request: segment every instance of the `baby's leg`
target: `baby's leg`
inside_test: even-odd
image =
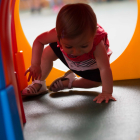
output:
[[[101,85],[101,82],[92,81],[87,79],[85,79],[81,77],[77,79],[73,82],[72,87],[83,88],[90,88],[97,87]]]
[[[72,87],[75,88],[90,88],[97,87],[101,85],[101,82],[92,81],[87,79],[85,79],[81,77],[79,78],[77,78],[74,82],[73,80]],[[63,83],[63,85],[65,86],[63,87],[68,87],[69,80],[65,80],[61,82]]]

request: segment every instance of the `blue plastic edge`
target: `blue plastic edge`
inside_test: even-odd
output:
[[[1,98],[1,96],[0,97],[0,138],[3,140],[7,140],[6,137],[5,129],[3,116],[2,111]],[[0,90],[0,95],[1,95],[1,91]]]

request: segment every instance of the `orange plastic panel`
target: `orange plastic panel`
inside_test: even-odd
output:
[[[120,80],[131,79],[135,79],[140,78],[140,61],[139,63],[140,59],[140,0],[137,0],[138,10],[137,24],[136,25],[135,31],[131,40],[124,52],[119,56],[119,58],[114,61],[111,65],[114,80]]]
[[[25,69],[24,62],[22,53],[21,52],[17,52],[17,43],[16,39],[15,24],[14,16],[15,6],[15,1],[17,0],[11,0],[10,6],[11,18],[11,35],[12,49],[13,53],[14,67],[16,78],[18,90],[18,94],[19,96],[17,97],[20,103],[20,106],[22,118],[21,119],[23,123],[26,123],[26,121],[23,105],[21,95],[21,90],[23,90],[28,84],[27,85],[27,80],[25,76],[24,77]]]
[[[23,56],[23,52],[21,50],[19,53],[18,51],[15,55],[16,67],[17,72],[16,70],[17,75],[19,90],[21,91],[28,86],[27,81],[27,79],[25,75],[24,77],[25,69],[25,68]]]

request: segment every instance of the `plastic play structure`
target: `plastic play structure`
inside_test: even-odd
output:
[[[0,0],[0,139],[5,140],[24,140],[23,133],[23,125],[26,121],[22,102],[21,93],[20,95],[21,90],[25,88],[28,84],[27,79],[24,75],[25,70],[30,66],[31,58],[31,47],[28,42],[24,34],[20,23],[19,14],[19,0]],[[140,43],[139,39],[140,33],[140,1],[137,0],[138,8],[138,15],[136,27],[133,36],[124,52],[111,64],[111,68],[113,73],[113,79],[118,80],[135,79],[140,78],[140,66],[139,62],[140,58]],[[46,81],[46,85],[49,86],[52,81],[58,77],[64,74],[64,72],[53,68],[49,76]]]

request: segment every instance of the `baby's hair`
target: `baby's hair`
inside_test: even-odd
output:
[[[87,33],[87,31],[90,31],[91,35],[95,35],[97,27],[97,21],[96,16],[92,8],[87,4],[79,3],[75,3],[77,4],[68,4],[62,7],[59,12],[57,17],[56,24],[56,28],[58,39],[60,40],[61,38],[72,39],[83,33]]]

